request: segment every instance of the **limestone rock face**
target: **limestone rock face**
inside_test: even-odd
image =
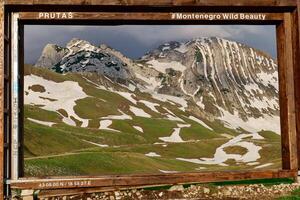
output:
[[[278,75],[277,61],[265,53],[241,43],[219,38],[213,37],[211,38],[201,38],[195,39],[185,42],[180,42],[174,41],[163,44],[145,54],[142,58],[135,60],[130,59],[123,54],[104,44],[97,47],[86,41],[74,38],[64,47],[60,47],[56,45],[48,44],[44,49],[41,56],[35,66],[44,67],[48,68],[60,73],[67,73],[71,72],[80,73],[86,72],[99,74],[119,83],[127,86],[131,84],[137,87],[140,91],[147,92],[153,92],[182,98],[190,102],[188,109],[207,119],[213,119],[233,117],[246,121],[250,119],[256,119],[270,117],[279,116]]]
[[[54,44],[47,44],[44,48],[40,57],[35,65],[37,67],[42,67],[49,68],[49,69],[53,67],[53,65],[57,64],[63,57],[68,51],[68,49],[64,48]]]
[[[121,83],[124,83],[132,77],[132,73],[126,63],[116,56],[105,49],[98,47],[94,46],[87,41],[82,40],[74,38],[67,44],[65,48],[54,45],[47,45],[44,49],[42,54],[35,66],[40,66],[50,68],[55,71],[59,73],[76,72],[93,72],[104,75],[111,78],[115,79]],[[62,51],[55,51],[55,48],[62,49]]]
[[[156,49],[146,54],[142,59],[143,62],[159,71],[166,70],[161,75],[163,80],[159,88],[159,92],[193,99],[197,104],[201,111],[207,116],[222,116],[224,111],[237,115],[245,120],[250,117],[258,118],[267,115],[279,115],[278,80],[278,70],[276,61],[270,56],[258,50],[237,42],[227,40],[213,37],[214,38],[201,38],[192,40],[185,43],[171,42],[160,46]]]

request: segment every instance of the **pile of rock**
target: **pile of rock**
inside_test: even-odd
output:
[[[198,186],[192,186],[183,192],[184,198],[189,199],[199,198],[212,199],[259,199],[264,198],[264,200],[273,199],[288,194],[294,190],[300,187],[298,183],[292,184],[283,184],[270,186],[266,186],[261,184],[247,185],[221,186],[212,187]]]
[[[269,200],[277,198],[281,196],[288,195],[294,190],[300,187],[300,183],[295,183],[291,184],[282,184],[278,185],[266,186],[261,184],[245,185],[240,185],[218,186],[201,184],[199,185],[192,185],[188,188],[184,188],[183,185],[175,185],[167,189],[150,190],[144,189],[137,189],[117,191],[102,192],[89,194],[82,194],[67,196],[43,197],[42,193],[36,195],[41,199],[48,200],[56,199],[54,200],[68,200],[70,199],[75,200],[79,199],[94,200],[102,199],[100,200],[136,200],[134,199],[143,200],[150,200],[183,199],[187,200],[194,199],[218,200],[229,199],[260,199]],[[34,198],[27,196],[22,198],[28,200]]]

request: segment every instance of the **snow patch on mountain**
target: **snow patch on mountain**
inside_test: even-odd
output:
[[[202,109],[204,110],[205,108],[205,104],[203,102],[203,96],[201,96],[199,101],[196,102],[197,106],[198,106]]]
[[[112,120],[100,120],[100,124],[99,129],[102,130],[107,130],[117,132],[121,132],[118,130],[116,130],[108,127],[112,125]]]
[[[148,91],[150,92],[155,90],[155,88],[159,87],[161,84],[161,80],[159,81],[154,77],[148,77],[141,75],[137,73],[135,74],[137,78],[145,82],[146,83],[148,84],[143,86],[147,88],[146,89],[142,88],[141,89],[140,87],[141,91],[148,92]]]
[[[172,143],[180,143],[185,142],[180,136],[180,134],[181,128],[188,127],[192,126],[189,124],[177,124],[177,127],[179,128],[174,128],[173,132],[172,132],[171,136],[167,137],[159,137],[159,139],[165,142]]]
[[[93,46],[88,41],[77,39],[79,38],[73,38],[66,46],[69,50],[69,52],[62,58],[66,58],[72,55],[73,55],[79,51],[77,50],[93,51],[97,49]]]
[[[150,117],[152,116],[147,113],[142,109],[132,106],[130,106],[129,110],[136,116],[148,118],[152,118]]]
[[[100,144],[93,142],[85,140],[81,140],[83,141],[96,146],[101,147],[109,147],[109,145],[104,144]]]
[[[233,114],[221,108],[218,108],[222,111],[222,115],[219,119],[224,122],[224,125],[229,128],[236,129],[241,128],[247,131],[252,133],[257,132],[264,130],[269,130],[274,132],[278,134],[280,134],[280,117],[278,116],[274,116],[264,115],[264,117],[255,118],[253,117],[248,118],[246,122],[239,116],[237,112]]]
[[[188,105],[187,101],[183,98],[178,97],[170,95],[156,93],[152,93],[152,98],[156,99],[163,102],[168,102],[174,105],[174,103],[176,103],[180,105],[182,107],[179,107],[180,110],[185,111],[185,110],[188,106]]]
[[[182,45],[181,43],[179,47],[174,49],[175,50],[179,52],[184,54],[185,53],[189,50],[188,49],[186,45],[187,44],[182,43]]]
[[[166,115],[167,119],[171,120],[172,121],[177,121],[184,122],[184,120],[183,120],[177,116],[171,111],[165,107],[162,108],[167,111],[169,114]]]
[[[166,73],[166,69],[171,68],[177,71],[183,72],[186,68],[187,67],[181,64],[181,63],[176,61],[164,62],[160,62],[156,60],[150,60],[152,61],[148,61],[147,64],[151,65],[149,66],[151,67],[158,71],[162,73]]]
[[[251,162],[247,163],[248,166],[252,166],[259,165],[261,163],[257,162]]]
[[[35,119],[29,118],[27,118],[28,120],[33,122],[36,123],[47,126],[51,127],[55,124],[57,123],[51,122],[43,121]]]
[[[258,146],[251,142],[245,141],[243,141],[243,139],[251,137],[258,137],[253,135],[256,135],[254,134],[240,134],[226,143],[217,148],[213,158],[188,159],[184,158],[175,158],[178,160],[194,163],[198,164],[213,165],[227,166],[226,161],[230,159],[234,159],[236,162],[240,163],[244,163],[253,162],[257,161],[260,157],[259,151],[263,148],[259,146]],[[228,154],[223,150],[227,147],[231,147],[233,146],[239,146],[247,149],[247,153],[243,155],[237,154]]]
[[[173,171],[163,170],[159,169],[160,172],[168,174],[173,173],[178,173],[178,171]]]
[[[152,157],[160,157],[162,156],[154,152],[150,152],[144,155],[147,155],[145,156]]]
[[[161,106],[159,104],[150,102],[145,100],[141,100],[138,102],[142,103],[150,109],[155,112],[160,113],[156,108],[156,106]]]
[[[125,98],[134,104],[137,104],[137,100],[136,100],[132,97],[136,95],[135,94],[129,93],[128,92],[114,91],[116,93]]]
[[[138,126],[133,126],[133,128],[134,128],[140,132],[144,133],[142,132],[144,132],[142,127]]]
[[[38,105],[43,109],[56,112],[60,114],[63,118],[63,122],[69,125],[74,126],[76,125],[74,121],[71,117],[73,117],[82,123],[81,127],[87,127],[88,123],[88,119],[84,119],[80,117],[75,113],[74,108],[76,105],[76,101],[88,97],[88,96],[79,85],[77,82],[72,81],[56,82],[49,80],[47,80],[39,76],[33,75],[25,75],[24,78],[24,104],[31,105]],[[37,92],[30,89],[33,85],[37,84],[43,86],[46,92],[40,93],[42,92]],[[68,117],[62,115],[57,111],[61,109],[66,110]],[[50,99],[55,99],[55,101],[51,101]]]
[[[197,118],[193,116],[189,116],[189,120],[190,119],[198,123],[204,127],[212,131],[214,130],[206,124],[204,122]]]
[[[98,89],[104,90],[108,90],[105,86],[97,84],[89,79],[83,76],[83,79],[87,81],[89,83],[96,87]]]
[[[254,169],[259,169],[267,167],[273,165],[273,163],[265,163],[267,164],[260,165],[255,167]]]
[[[267,86],[271,85],[278,91],[279,84],[278,81],[278,72],[274,71],[276,72],[270,73],[261,72],[256,74],[259,79],[259,80],[263,85]]]

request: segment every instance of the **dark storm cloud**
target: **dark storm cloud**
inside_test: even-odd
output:
[[[127,56],[133,58],[137,58],[142,56],[146,52],[157,47],[160,44],[174,40],[179,41],[186,41],[194,38],[203,37],[211,37],[215,36],[229,39],[244,43],[255,48],[260,49],[268,53],[274,57],[276,57],[276,41],[275,26],[243,25],[162,25],[133,25],[111,26],[64,26],[42,25],[25,25],[25,36],[24,40],[25,44],[25,62],[33,64],[39,57],[44,46],[49,43],[65,46],[72,38],[78,38],[86,40],[97,46],[104,43],[120,51]]]

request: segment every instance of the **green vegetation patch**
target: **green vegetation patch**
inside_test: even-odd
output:
[[[230,147],[225,147],[224,150],[226,153],[231,154],[236,154],[243,155],[247,153],[249,151],[245,148],[240,146],[228,146]]]
[[[259,134],[267,140],[269,141],[276,142],[280,142],[281,140],[281,136],[275,133],[276,132],[268,131],[260,131]]]
[[[110,115],[121,115],[121,113],[117,111],[117,108],[113,109],[112,108],[114,107],[106,105],[109,103],[104,102],[98,98],[92,97],[86,97],[88,98],[81,99],[76,101],[76,105],[74,108],[75,113],[81,117],[87,119],[94,119],[107,116]]]
[[[24,141],[25,149],[24,147],[25,153],[25,157],[29,157],[33,155],[36,156],[41,156],[57,154],[61,154],[79,149],[91,147],[93,146],[83,141],[71,134],[63,131],[54,127],[50,127],[42,125],[32,122],[28,120],[25,120],[24,135],[25,140]]]
[[[229,181],[219,182],[212,183],[210,184],[218,186],[233,185],[239,185],[256,184],[262,184],[268,186],[273,185],[286,184],[290,184],[294,183],[294,180],[289,178],[275,178],[271,179],[259,179],[247,180],[233,181]]]
[[[145,156],[146,155],[136,153],[120,152],[82,152],[84,153],[66,155],[57,157],[43,158],[31,160],[25,160],[25,166],[26,164],[25,172],[26,176],[65,175],[101,175],[116,174],[151,173],[160,173],[158,169],[166,170],[170,169],[181,170],[186,170],[188,171],[198,166],[194,164],[181,162],[173,159],[153,158]],[[64,170],[57,170],[60,169],[62,165]],[[58,169],[56,170],[48,170],[49,169]]]
[[[38,92],[42,93],[46,91],[44,87],[42,85],[36,84],[31,86],[27,89],[34,91],[34,92]]]
[[[212,131],[196,122],[187,118],[185,118],[185,121],[189,124],[191,124],[191,127],[181,129],[180,135],[183,140],[194,140],[207,139],[215,138],[219,138],[223,137],[221,136],[213,131]]]
[[[57,113],[52,111],[48,111],[40,108],[36,106],[28,105],[24,105],[24,118],[30,118],[39,120],[44,121],[59,123],[62,121],[62,117]],[[26,128],[26,124],[25,122],[25,126]]]

